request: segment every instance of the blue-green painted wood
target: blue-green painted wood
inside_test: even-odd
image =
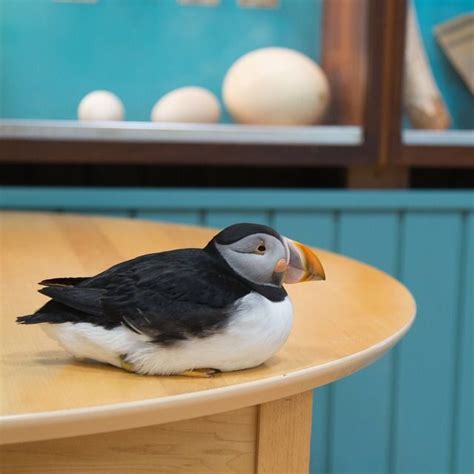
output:
[[[104,208],[90,209],[72,208],[67,210],[70,213],[75,213],[85,215],[103,216],[118,217],[132,217],[133,212],[125,209],[108,209]],[[61,212],[64,212],[64,209],[60,209]]]
[[[263,211],[241,211],[235,210],[235,205],[239,203],[235,203],[228,210],[210,211],[206,211],[204,214],[204,224],[212,227],[223,228],[239,222],[250,222],[259,223],[267,225],[270,223],[270,213]]]
[[[404,249],[402,257],[402,279],[413,292],[418,306],[417,318],[413,327],[401,345],[399,351],[399,376],[396,396],[398,401],[395,440],[394,471],[398,473],[448,473],[450,469],[451,426],[454,400],[453,393],[453,373],[455,361],[455,345],[458,291],[460,279],[462,216],[458,213],[438,213],[430,214],[408,213],[405,218]]]
[[[157,221],[163,221],[181,223],[185,224],[198,225],[202,223],[203,214],[198,211],[140,211],[136,213],[136,217],[140,219],[150,220]]]
[[[337,217],[334,212],[325,212],[317,211],[313,212],[291,211],[276,211],[272,218],[272,225],[280,232],[290,238],[304,242],[314,246],[335,250],[337,233]],[[313,430],[310,473],[329,473],[329,435],[331,426],[330,413],[330,398],[331,390],[330,386],[325,386],[315,390],[313,399],[314,409],[312,422]],[[315,308],[315,318],[318,312]]]
[[[276,211],[272,217],[271,225],[281,232],[289,238],[305,242],[311,245],[328,249],[334,249],[336,234],[336,225],[334,212],[311,211]]]
[[[249,190],[135,189],[0,188],[0,207],[7,209],[44,210],[67,212],[119,213],[125,215],[193,220],[198,216],[205,217],[200,223],[221,227],[235,221],[252,220],[272,224],[286,235],[308,243],[346,253],[393,273],[399,268],[404,281],[414,292],[420,308],[417,322],[405,341],[386,361],[393,359],[392,379],[387,389],[387,374],[391,369],[384,360],[346,380],[316,390],[311,472],[335,473],[344,472],[401,474],[450,473],[472,473],[474,469],[472,457],[472,386],[474,289],[474,195],[472,191],[449,192],[437,191],[381,192]],[[398,240],[399,255],[394,254],[394,242]],[[389,467],[382,465],[388,457]],[[397,213],[402,217],[395,223]],[[391,399],[387,402],[388,389]]]
[[[333,473],[387,472],[389,460],[390,425],[392,358],[391,353],[359,374],[346,378],[333,386],[332,419],[330,465]],[[398,252],[398,215],[393,212],[350,212],[342,212],[340,217],[339,238],[339,252],[376,266],[392,274],[396,273]],[[373,380],[378,380],[377,390],[368,390]]]
[[[95,209],[99,206],[104,209],[120,209],[124,207],[146,210],[188,210],[192,209],[235,210],[269,209],[290,210],[312,210],[335,211],[342,209],[347,210],[418,210],[422,211],[459,210],[471,210],[474,206],[474,191],[452,191],[448,192],[432,191],[351,191],[350,193],[341,191],[269,190],[244,189],[240,190],[212,189],[181,189],[171,188],[167,189],[99,188],[90,188],[0,187],[0,207],[16,209],[20,208],[37,209],[81,207]]]
[[[455,404],[453,416],[454,426],[454,434],[452,442],[453,456],[453,472],[465,474],[471,474],[474,470],[474,411],[473,407],[474,401],[474,213],[470,213],[465,216],[464,253],[462,259],[462,268],[460,288],[460,316],[457,338],[457,342],[459,350],[456,371],[456,387]]]

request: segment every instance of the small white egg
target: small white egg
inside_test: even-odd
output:
[[[218,99],[207,89],[200,87],[182,87],[169,92],[156,102],[151,113],[151,120],[154,122],[171,122],[194,123],[218,123],[220,116],[220,105]]]
[[[119,97],[109,91],[103,90],[98,90],[89,93],[81,100],[77,111],[78,119],[84,121],[120,121],[124,119],[124,106]]]

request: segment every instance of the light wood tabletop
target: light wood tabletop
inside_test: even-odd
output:
[[[351,259],[322,250],[316,250],[326,271],[327,281],[309,282],[286,286],[295,307],[295,322],[290,338],[281,351],[260,367],[237,372],[219,374],[208,380],[175,376],[138,376],[110,366],[76,361],[36,326],[20,326],[15,323],[15,316],[29,314],[47,300],[37,292],[37,282],[47,278],[62,276],[91,276],[116,263],[142,254],[184,247],[203,247],[214,234],[215,230],[187,226],[122,219],[57,214],[1,213],[1,360],[0,419],[1,441],[5,444],[108,432],[155,425],[211,415],[259,405],[297,395],[345,376],[369,364],[388,350],[406,333],[413,321],[416,307],[411,294],[401,283],[379,270]]]

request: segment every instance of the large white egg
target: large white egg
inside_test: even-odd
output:
[[[120,121],[124,119],[124,107],[122,101],[114,94],[105,90],[98,90],[87,94],[80,102],[77,113],[79,120],[90,121]]]
[[[200,87],[183,87],[174,90],[163,96],[154,106],[151,113],[151,120],[154,122],[179,122],[202,123],[215,123],[219,121],[220,115],[220,107],[218,99],[207,89]]]
[[[246,124],[299,125],[307,125],[319,123],[323,118],[329,102],[330,94],[328,82],[323,71],[312,59],[297,51],[285,48],[272,47],[255,50],[239,58],[231,67],[227,73],[223,85],[223,99],[225,104],[235,121]]]

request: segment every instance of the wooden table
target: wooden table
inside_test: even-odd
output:
[[[312,389],[343,377],[369,364],[386,352],[406,333],[415,318],[415,303],[408,290],[397,281],[379,270],[334,253],[318,251],[327,275],[327,282],[297,284],[287,287],[295,305],[295,325],[288,342],[278,354],[258,368],[237,372],[220,374],[210,379],[192,379],[183,377],[139,376],[105,365],[82,363],[74,360],[36,326],[18,326],[14,321],[17,315],[29,314],[46,300],[36,292],[38,281],[47,277],[92,275],[115,263],[141,254],[180,247],[202,246],[214,235],[212,230],[170,224],[56,214],[2,213],[1,218],[1,400],[0,423],[2,448],[1,473],[36,472],[138,473],[149,472],[223,473],[227,472],[296,473],[308,472],[312,405]]]

